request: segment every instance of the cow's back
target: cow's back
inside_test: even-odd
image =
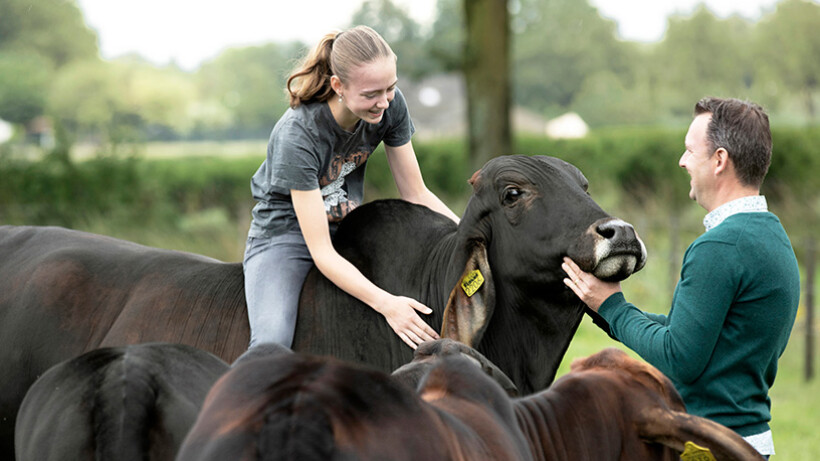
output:
[[[11,453],[15,415],[26,390],[38,376],[55,364],[96,348],[157,341],[187,344],[210,352],[229,362],[247,349],[248,331],[241,263],[229,264],[192,254],[151,248],[118,239],[54,227],[24,227],[0,226],[0,363],[8,379],[0,379],[0,454]]]
[[[419,314],[436,330],[440,329],[445,304],[454,282],[448,282],[433,272],[437,270],[443,273],[448,269],[456,226],[450,219],[425,207],[400,200],[382,200],[366,204],[354,210],[341,223],[333,241],[336,250],[359,269],[367,279],[391,294],[410,297],[428,305],[434,312],[429,315]],[[331,356],[355,362],[368,364],[389,373],[412,359],[412,352],[392,330],[381,314],[344,292],[327,279],[314,267],[308,274],[302,291],[293,347],[295,351]]]
[[[68,459],[173,460],[182,441],[195,420],[210,387],[228,368],[227,364],[211,354],[181,344],[151,343],[113,348],[100,348],[63,362],[51,368],[31,386],[22,404],[16,423],[16,446],[18,459],[49,461]]]

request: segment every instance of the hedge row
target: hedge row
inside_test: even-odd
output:
[[[68,162],[52,156],[36,162],[0,158],[0,222],[71,226],[79,220],[101,216],[142,224],[172,222],[181,215],[213,208],[224,208],[232,217],[249,212],[251,205],[249,179],[264,157],[210,157],[199,154],[164,161],[135,158],[99,157],[85,162]],[[597,194],[614,187],[632,197],[640,198],[648,194],[660,195],[674,203],[684,200],[689,178],[676,166],[683,147],[684,130],[645,128],[599,131],[581,140],[554,140],[536,137],[523,137],[516,140],[515,153],[553,155],[574,164],[584,172]],[[763,191],[777,199],[790,192],[815,199],[820,193],[820,156],[814,151],[820,143],[820,127],[800,129],[774,129],[775,156]],[[465,144],[458,140],[415,142],[415,148],[428,186],[446,201],[463,201],[471,192],[466,180],[474,173],[469,170]],[[367,177],[367,193],[369,198],[395,196],[395,187],[381,148],[369,161]]]

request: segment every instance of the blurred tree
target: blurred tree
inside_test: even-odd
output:
[[[437,11],[429,38],[424,46],[433,61],[432,67],[438,71],[447,72],[458,71],[462,70],[464,64],[465,34],[466,27],[464,19],[463,0],[437,0]]]
[[[189,127],[187,113],[196,95],[194,83],[184,74],[176,68],[161,69],[134,58],[128,58],[106,63],[99,61],[86,61],[68,65],[57,76],[52,87],[49,110],[63,131],[61,141],[70,145],[79,136],[92,136],[115,151],[122,143],[140,141],[149,137],[172,138]]]
[[[691,17],[673,17],[669,19],[666,36],[652,52],[653,70],[661,97],[657,100],[673,117],[687,120],[691,117],[693,104],[703,96],[730,96],[744,98],[749,96],[754,74],[748,45],[751,41],[752,29],[748,23],[737,17],[721,20],[717,18],[702,4]]]
[[[44,113],[49,84],[53,70],[74,60],[95,58],[98,54],[96,34],[85,25],[81,13],[74,0],[0,0],[0,117],[13,123],[25,124]]]
[[[98,56],[97,39],[96,33],[87,27],[75,0],[0,0],[0,50],[14,50],[42,55],[59,67],[75,60],[92,58]]]
[[[229,49],[213,60],[202,65],[196,75],[203,105],[199,108],[209,108],[211,114],[218,107],[226,109],[230,115],[230,125],[223,127],[221,132],[207,132],[215,126],[201,125],[197,130],[196,136],[210,138],[219,135],[235,138],[266,138],[276,121],[289,106],[285,91],[285,82],[297,59],[305,50],[305,45],[298,43],[292,43],[287,45],[269,44],[257,47],[237,48]]]
[[[135,140],[173,140],[188,132],[192,127],[189,112],[192,105],[198,96],[195,83],[190,75],[173,66],[158,68],[141,59],[122,58],[111,63],[118,68],[114,71],[123,76],[124,89],[122,88],[126,112],[134,115],[132,128],[137,134]]]
[[[556,115],[570,108],[584,85],[585,79],[599,72],[607,72],[608,76],[599,78],[617,81],[619,86],[630,87],[635,81],[633,69],[638,58],[637,50],[633,44],[616,40],[616,25],[613,21],[602,18],[586,1],[566,0],[516,0],[513,21],[514,44],[513,49],[513,79],[515,91],[514,98],[516,103],[542,113]]]
[[[761,21],[757,27],[758,48],[760,52],[760,63],[766,69],[767,75],[776,79],[790,92],[799,95],[803,102],[809,118],[813,121],[817,121],[817,110],[815,103],[820,83],[820,18],[820,5],[814,2],[802,0],[784,0],[777,5],[776,10]]]
[[[418,79],[430,74],[433,69],[432,59],[424,47],[424,43],[419,24],[411,18],[405,9],[397,5],[390,0],[365,0],[360,7],[353,15],[351,21],[351,26],[360,25],[366,25],[379,32],[389,44],[398,58],[397,65],[399,78],[406,76],[413,79]]]
[[[111,65],[97,60],[76,62],[65,66],[56,76],[51,86],[47,110],[55,122],[57,144],[55,153],[66,162],[69,162],[69,153],[80,132],[88,132],[100,135],[113,131],[114,114],[123,112],[125,106],[119,87],[120,83]]]
[[[50,62],[39,54],[16,51],[0,51],[0,118],[12,123],[24,124],[42,114],[46,105],[48,89],[53,72],[53,67]]]
[[[580,115],[586,123],[592,127],[597,127],[611,125],[628,125],[645,124],[656,120],[654,116],[655,110],[645,86],[635,85],[627,87],[619,76],[610,70],[601,70],[586,77],[573,99],[571,109]]]
[[[507,0],[463,0],[465,14],[466,34],[463,69],[466,87],[468,126],[468,150],[473,168],[479,168],[490,159],[498,155],[510,153],[512,149],[510,115],[511,104],[510,71],[510,45],[509,14]]]

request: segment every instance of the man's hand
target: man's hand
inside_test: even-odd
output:
[[[581,270],[574,261],[565,256],[562,268],[569,276],[562,281],[589,307],[596,312],[604,301],[613,294],[621,291],[620,283],[616,283],[604,282],[593,275]]]

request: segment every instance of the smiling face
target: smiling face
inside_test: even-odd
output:
[[[712,200],[712,191],[715,178],[713,160],[713,151],[707,137],[707,128],[711,120],[711,114],[706,113],[695,116],[685,137],[685,150],[679,161],[679,166],[686,169],[691,178],[689,197],[709,211]]]
[[[385,57],[353,68],[349,79],[343,82],[338,76],[331,77],[331,84],[335,92],[343,98],[340,104],[338,100],[334,101],[339,110],[333,112],[337,121],[344,129],[351,129],[360,120],[373,124],[381,122],[385,111],[394,97],[397,80],[396,63],[393,57]]]

